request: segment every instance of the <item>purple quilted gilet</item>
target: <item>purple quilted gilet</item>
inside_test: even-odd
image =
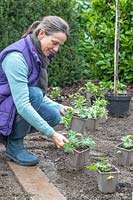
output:
[[[32,43],[29,35],[25,38],[21,39],[18,41],[12,44],[6,48],[1,52],[0,53],[0,134],[4,135],[8,135],[11,133],[12,129],[12,127],[16,112],[16,108],[13,102],[9,85],[6,77],[5,74],[2,69],[2,64],[1,64],[5,56],[10,52],[16,51],[22,53],[25,59],[28,66],[28,72],[29,70],[28,77],[28,84],[31,88],[31,86],[36,86],[39,80],[42,66],[42,62],[40,60],[38,56],[35,48]]]

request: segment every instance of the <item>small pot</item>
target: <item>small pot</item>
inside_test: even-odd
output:
[[[92,93],[88,92],[85,93],[87,105],[90,106],[91,106],[91,101]]]
[[[97,125],[98,119],[87,119],[86,122],[86,131],[89,132],[87,131],[94,132],[95,132],[97,128]]]
[[[70,166],[75,169],[80,169],[85,165],[87,164],[89,156],[90,150],[90,148],[86,148],[86,149],[80,151],[75,149],[74,152],[74,154],[69,154],[69,158]]]
[[[78,117],[74,116],[73,115],[71,122],[71,130],[75,131],[79,133],[84,133],[85,131],[86,119],[82,119]]]
[[[120,172],[116,167],[112,165],[112,167],[114,170],[110,172],[101,172],[98,168],[97,173],[98,189],[103,193],[114,193],[116,191],[116,187],[118,179],[118,175]]]
[[[117,150],[118,164],[122,166],[129,166],[133,164],[133,148],[131,149],[126,149],[122,147],[122,143],[120,144],[116,147]]]
[[[107,116],[103,116],[102,118],[98,119],[98,124],[102,124],[106,123],[107,119]]]

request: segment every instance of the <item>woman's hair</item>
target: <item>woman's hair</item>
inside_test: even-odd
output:
[[[22,38],[25,38],[28,34],[35,33],[37,36],[38,34],[40,29],[41,29],[45,30],[45,34],[48,36],[49,35],[53,35],[54,33],[61,32],[66,34],[67,37],[69,34],[69,26],[67,22],[61,18],[57,16],[48,16],[44,17],[41,21],[37,21],[33,22],[33,23],[23,35]]]

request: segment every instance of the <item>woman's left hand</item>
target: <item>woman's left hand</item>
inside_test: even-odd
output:
[[[68,106],[63,106],[60,111],[61,115],[63,115],[64,116],[67,110],[68,109],[72,109],[73,111],[73,108]]]

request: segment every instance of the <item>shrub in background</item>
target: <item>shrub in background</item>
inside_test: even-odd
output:
[[[113,80],[114,62],[114,44],[115,22],[115,0],[77,0],[78,4],[79,17],[78,17],[80,25],[85,32],[84,38],[81,39],[82,46],[81,47],[81,51],[84,52],[84,58],[82,65],[84,66],[86,77],[99,80]],[[119,67],[118,65],[119,73],[119,80],[126,82],[131,82],[133,79],[132,63],[133,63],[132,51],[133,45],[132,34],[133,30],[132,23],[132,14],[133,16],[132,7],[133,3],[132,0],[120,0],[120,38],[119,61]]]
[[[76,0],[67,1],[69,0],[57,0],[59,1],[54,0],[48,1],[50,0],[29,0],[31,1],[23,0],[0,0],[0,22],[1,20],[0,36],[1,43],[0,44],[0,51],[8,45],[17,40],[20,39],[21,36],[33,21],[40,20],[43,16],[50,15],[57,15],[65,19],[69,23],[70,27],[70,36],[64,46],[60,48],[59,52],[55,56],[50,65],[48,70],[49,72],[49,85],[57,85],[68,84],[79,81],[82,77],[82,70],[80,65],[82,58],[78,55],[79,43],[79,38],[81,33],[80,31],[80,27],[76,18],[75,10]]]

